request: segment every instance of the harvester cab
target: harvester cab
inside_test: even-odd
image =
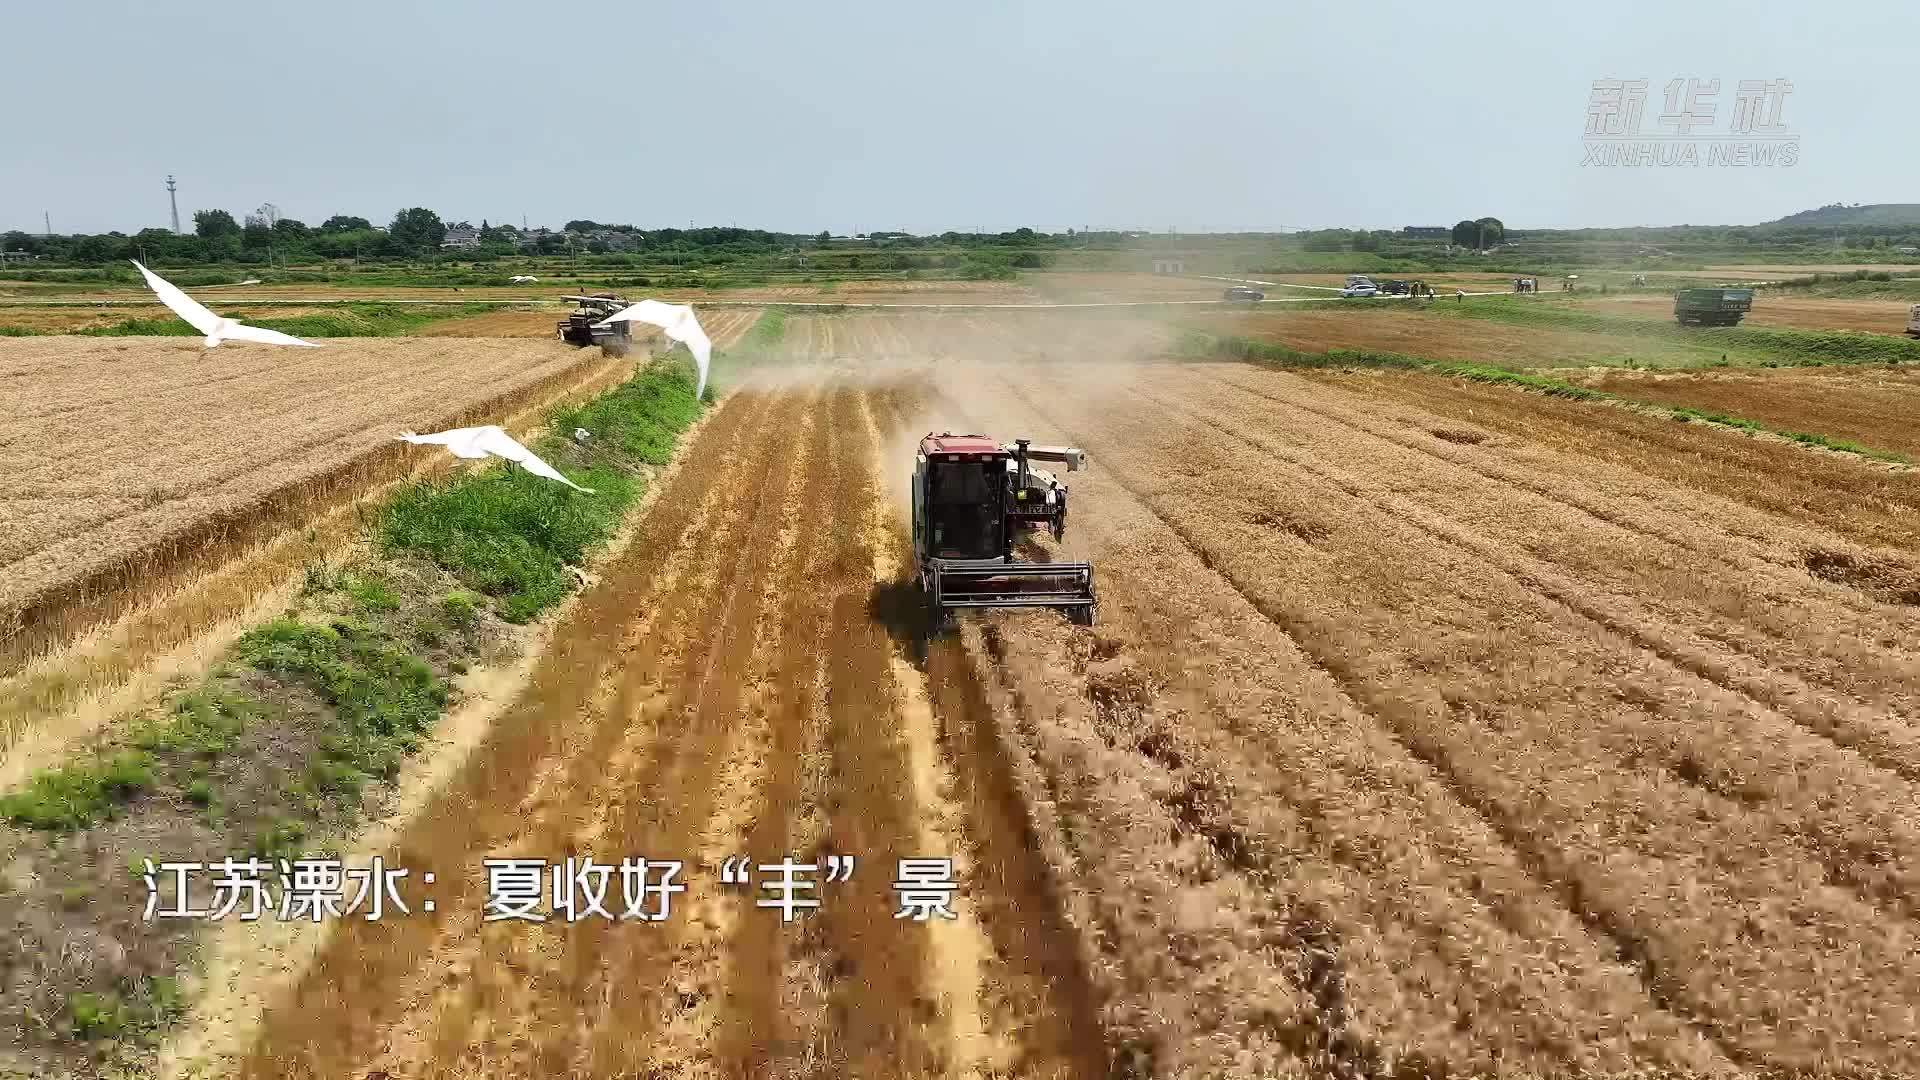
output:
[[[577,303],[577,309],[556,325],[560,339],[577,347],[600,346],[604,355],[619,357],[626,356],[631,346],[631,322],[617,322],[605,327],[594,325],[629,306],[627,301],[611,293],[587,296],[569,295],[561,298]]]
[[[1069,447],[1035,447],[1025,438],[1004,446],[982,435],[929,434],[920,442],[913,483],[913,534],[916,578],[937,627],[943,626],[958,609],[1040,607],[1059,609],[1077,624],[1092,625],[1096,608],[1091,563],[1026,561],[1017,557],[1016,546],[1024,531],[1047,531],[1056,542],[1065,537],[1069,489],[1048,472],[1033,467],[1033,462],[1060,463],[1073,472],[1085,466],[1085,451]]]

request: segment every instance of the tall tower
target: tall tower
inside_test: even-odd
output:
[[[178,214],[176,190],[176,182],[173,176],[169,174],[166,181],[166,188],[169,194],[171,213],[171,221],[172,231],[177,235],[181,233],[180,219]]]

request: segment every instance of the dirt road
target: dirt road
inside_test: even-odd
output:
[[[1920,877],[1915,611],[1805,568],[1807,549],[1861,554],[1841,538],[1716,495],[1315,380],[1239,366],[1084,364],[1115,324],[1064,326],[1048,341],[988,318],[788,317],[791,359],[735,392],[708,421],[636,536],[557,634],[525,693],[390,853],[391,862],[436,878],[434,914],[342,923],[310,972],[270,1013],[247,1076],[1261,1076],[1680,1071],[1726,1075],[1769,1066],[1920,1067],[1906,1021],[1920,997],[1912,902]],[[1041,614],[988,616],[918,657],[895,489],[912,437],[933,427],[1082,444],[1096,465],[1073,478],[1076,536],[1099,566],[1103,623],[1090,631]],[[685,859],[684,892],[663,922],[483,922],[486,857]],[[820,886],[821,908],[790,925],[717,876],[729,856],[768,862],[855,855],[853,880]],[[896,857],[954,857],[960,919],[927,924],[893,918]]]

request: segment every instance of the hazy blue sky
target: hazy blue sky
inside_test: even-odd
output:
[[[1912,95],[1920,6],[1910,3],[1352,4],[1105,2],[567,4],[472,2],[0,2],[0,228],[39,229],[43,209],[57,231],[133,230],[166,223],[165,173],[180,178],[182,215],[211,206],[242,213],[268,201],[309,224],[341,212],[385,222],[400,206],[427,205],[448,218],[557,224],[578,217],[655,226],[716,223],[807,231],[1094,226],[1198,229],[1437,224],[1492,213],[1517,226],[1755,222],[1829,202],[1920,201],[1920,153]],[[1594,79],[1649,79],[1645,127],[1653,131],[1670,78],[1721,79],[1716,128],[1724,133],[1738,79],[1790,79],[1782,118],[1802,139],[1794,167],[1583,168],[1581,138]]]

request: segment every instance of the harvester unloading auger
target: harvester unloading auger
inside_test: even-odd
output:
[[[921,440],[915,467],[913,491],[913,534],[916,577],[937,629],[960,609],[1038,607],[1061,609],[1075,624],[1092,625],[1096,612],[1092,565],[1085,562],[1039,562],[1016,559],[1015,547],[1023,532],[1045,529],[1058,541],[1065,536],[1068,489],[1049,473],[1030,467],[1033,461],[1063,464],[1073,472],[1085,466],[1085,452],[1073,447],[1035,447],[1025,438],[1006,446],[981,435],[929,434]]]

